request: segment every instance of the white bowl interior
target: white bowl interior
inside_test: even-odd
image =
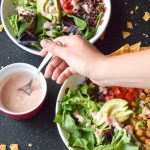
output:
[[[19,72],[23,72],[28,73],[32,75],[34,75],[35,71],[36,73],[37,68],[31,65],[23,63],[15,63],[17,64],[12,64],[6,67],[1,70],[0,71],[0,84],[3,80],[3,79],[7,77],[7,76],[13,74],[11,73]],[[0,109],[4,112],[8,113],[9,114],[15,114],[19,115],[28,113],[32,111],[40,105],[43,101],[45,97],[47,90],[47,86],[46,81],[42,73],[40,73],[37,77],[37,78],[39,81],[41,85],[42,89],[42,95],[40,100],[37,104],[37,105],[32,108],[33,109],[26,111],[28,112],[22,112],[18,113],[12,112],[8,110],[2,105],[1,100],[0,101]]]
[[[83,83],[85,81],[85,77],[79,75],[76,75],[72,76],[69,80],[65,81],[65,82],[62,86],[60,90],[57,98],[56,109],[56,114],[58,111],[58,102],[62,100],[63,100],[63,98],[65,95],[65,90],[68,88],[72,89],[70,90],[75,90],[78,86],[79,85]],[[69,150],[78,150],[70,147],[68,147],[68,142],[67,137],[68,135],[58,123],[57,126],[57,127],[60,135],[64,143]]]
[[[13,42],[21,48],[33,54],[39,55],[39,52],[35,49],[26,47],[20,44],[18,44],[17,40],[13,34],[7,20],[7,17],[14,13],[15,13],[15,7],[13,5],[13,0],[2,0],[1,5],[1,19],[5,30],[7,34]],[[89,40],[90,43],[93,43],[97,41],[103,33],[105,30],[108,24],[110,18],[111,10],[111,5],[110,0],[104,0],[104,3],[107,9],[103,17],[103,22],[101,26],[100,25],[94,37]]]

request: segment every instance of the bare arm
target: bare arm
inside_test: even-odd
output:
[[[133,87],[146,88],[150,88],[150,49],[143,51],[135,53],[131,53],[118,56],[113,56],[109,57],[102,54],[92,45],[90,43],[79,36],[65,36],[55,39],[61,42],[63,46],[58,45],[52,41],[42,40],[41,44],[43,48],[40,55],[45,56],[48,51],[54,53],[55,57],[52,60],[48,65],[45,72],[45,76],[54,80],[59,84],[63,83],[67,79],[74,74],[78,73],[91,79],[98,84],[105,86],[120,86]]]
[[[103,74],[99,73],[99,75],[102,75],[100,80],[101,80],[104,85],[115,85],[120,86],[135,87],[146,88],[150,88],[150,49],[147,49],[147,50],[134,53],[131,53],[118,56],[113,56],[108,58],[103,62],[101,67],[103,68]],[[101,64],[101,62],[98,63]]]

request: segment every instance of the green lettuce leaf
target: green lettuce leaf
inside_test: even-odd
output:
[[[77,17],[72,15],[68,15],[68,17],[72,18],[74,20],[75,24],[78,28],[80,30],[84,30],[87,26],[87,25],[86,21],[83,20]]]
[[[18,22],[19,20],[19,16],[17,15],[14,15],[7,17],[7,19],[12,29],[13,34],[16,36],[18,36],[19,31]]]

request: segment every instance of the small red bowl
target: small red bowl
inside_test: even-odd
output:
[[[23,112],[13,112],[4,107],[1,102],[1,98],[0,101],[0,111],[6,114],[10,117],[16,119],[27,119],[31,118],[37,114],[40,110],[42,107],[44,103],[47,91],[47,86],[46,81],[42,73],[40,73],[37,77],[37,78],[39,81],[41,85],[42,89],[42,95],[40,101],[34,106],[32,107],[34,108],[27,110],[29,111]],[[7,66],[0,70],[0,84],[3,80],[3,79],[7,77],[7,76],[13,74],[11,73],[20,72],[30,73],[32,76],[36,72],[37,68],[31,65],[24,63],[14,63],[16,64],[12,64]]]

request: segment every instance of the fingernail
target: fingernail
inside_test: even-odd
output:
[[[47,43],[47,40],[43,39],[45,40],[42,40],[40,44],[41,44],[42,47],[46,47]]]

